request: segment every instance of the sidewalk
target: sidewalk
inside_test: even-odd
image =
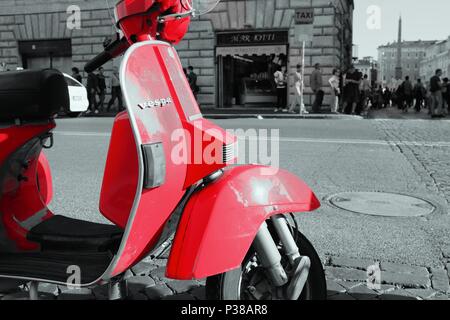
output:
[[[441,118],[436,118],[432,119],[428,113],[428,109],[423,109],[418,114],[414,109],[410,108],[406,114],[401,110],[396,107],[390,107],[384,109],[374,110],[370,110],[368,117],[370,119],[384,119],[419,120],[437,120],[450,119],[449,117]]]
[[[248,118],[265,119],[331,119],[335,120],[352,119],[362,120],[364,117],[341,114],[334,114],[326,112],[315,114],[310,113],[310,114],[301,115],[297,113],[296,114],[292,114],[285,112],[275,112],[271,109],[249,108],[231,108],[227,109],[223,108],[202,108],[201,110],[205,118],[210,119],[244,119]],[[102,112],[98,114],[91,113],[87,115],[83,115],[82,117],[95,117],[99,118],[106,117],[115,117],[117,113],[115,112]],[[64,115],[60,118],[66,118]]]

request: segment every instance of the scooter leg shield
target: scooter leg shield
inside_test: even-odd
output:
[[[192,196],[187,205],[179,225],[167,268],[167,277],[182,280],[193,279],[201,279],[232,270],[240,266],[258,232],[265,221],[272,216],[294,212],[310,212],[320,207],[320,203],[309,187],[295,175],[283,170],[279,170],[275,173],[267,167],[251,165],[236,167],[225,171],[223,176]]]

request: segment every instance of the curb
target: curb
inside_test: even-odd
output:
[[[326,114],[316,114],[302,115],[302,116],[294,114],[213,114],[215,113],[210,114],[206,113],[207,114],[203,114],[204,118],[209,119],[225,120],[226,119],[258,119],[262,120],[269,119],[284,119],[307,120],[325,120],[323,119],[332,120],[362,120],[365,118],[361,116],[344,115]],[[80,118],[113,118],[117,115],[113,114],[99,114],[97,115],[90,115],[79,117]],[[76,119],[64,115],[60,115],[57,119]]]
[[[243,119],[254,118],[262,120],[267,119],[294,119],[301,120],[321,120],[325,119],[338,120],[348,120],[352,119],[356,120],[360,120],[365,119],[360,116],[344,115],[322,114],[306,115],[282,114],[276,115],[278,114],[204,114],[204,118],[215,119]]]

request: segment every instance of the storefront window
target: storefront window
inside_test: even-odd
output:
[[[274,73],[282,66],[287,66],[287,52],[288,40],[286,31],[266,31],[250,32],[246,31],[239,33],[232,33],[218,34],[217,41],[216,54],[218,59],[219,106],[226,107],[236,106],[245,107],[260,106],[273,107],[277,100]]]

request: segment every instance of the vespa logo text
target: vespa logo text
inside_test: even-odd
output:
[[[168,98],[159,99],[147,101],[143,103],[139,103],[138,106],[138,107],[142,109],[142,110],[147,109],[162,107],[164,107],[170,104],[173,104],[173,102],[172,98],[168,97]]]

